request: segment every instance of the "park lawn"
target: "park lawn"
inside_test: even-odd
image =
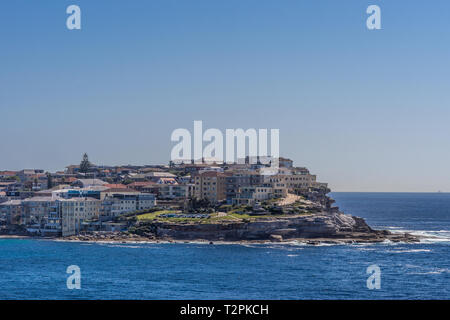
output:
[[[249,219],[254,218],[254,216],[250,216],[250,215],[243,213],[245,214],[240,214],[235,212],[231,212],[227,215],[229,216],[241,219]]]
[[[159,215],[164,214],[176,213],[178,211],[170,210],[159,210],[161,211],[156,211],[151,213],[147,213],[139,215],[136,216],[136,217],[139,221],[144,220],[151,220],[156,219]]]
[[[271,215],[271,214],[259,216],[252,216],[246,213],[242,214],[237,213],[236,211],[241,211],[238,209],[230,211],[226,216],[219,217],[215,214],[212,214],[210,218],[180,218],[158,217],[162,214],[167,214],[180,212],[175,210],[164,210],[156,211],[151,213],[147,213],[136,216],[139,222],[140,221],[157,220],[161,222],[183,222],[190,223],[194,222],[201,223],[216,223],[228,221],[228,222],[235,221],[240,221],[244,220],[254,221],[260,219],[268,218],[285,217],[292,217],[293,215],[286,214],[280,215]],[[308,215],[311,213],[298,213],[295,215]]]
[[[160,215],[165,214],[180,213],[180,211],[174,210],[159,210],[161,211],[157,211],[150,213],[142,214],[137,216],[138,221],[155,220],[157,220],[161,222],[203,222],[208,220],[210,219],[204,218],[186,218],[182,217],[178,218],[174,217],[160,217]]]

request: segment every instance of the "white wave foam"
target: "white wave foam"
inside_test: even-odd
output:
[[[377,250],[374,248],[370,248],[360,247],[356,249],[359,251],[373,251]]]
[[[389,250],[386,252],[397,253],[410,253],[427,252],[432,252],[432,250],[428,249],[404,249],[398,248],[400,249]]]
[[[144,248],[143,246],[139,246],[125,245],[108,245],[108,247],[113,247],[128,248]]]
[[[438,269],[434,269],[429,271],[419,272],[410,272],[406,274],[417,275],[422,275],[435,274],[450,273],[450,269],[444,268],[440,268]]]
[[[396,227],[389,230],[393,233],[408,233],[412,235],[420,237],[420,242],[423,243],[430,243],[428,244],[435,243],[450,242],[450,231],[448,230],[437,230],[439,231],[431,230],[406,230],[401,227]]]

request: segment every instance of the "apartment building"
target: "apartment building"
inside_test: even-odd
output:
[[[154,194],[132,193],[108,193],[108,195],[103,198],[102,206],[101,210],[101,214],[104,218],[109,217],[115,217],[125,213],[143,210],[147,210],[153,208],[156,204],[156,199]]]
[[[177,184],[173,185],[163,185],[159,186],[159,198],[162,199],[186,199],[191,197],[194,196],[195,185],[193,184]]]
[[[76,234],[80,231],[82,222],[88,220],[96,219],[99,217],[101,208],[101,201],[94,198],[72,198],[70,199],[59,199],[55,201],[57,210],[55,215],[50,214],[48,219],[47,230],[60,226],[61,230],[62,236],[68,236]]]
[[[239,189],[236,195],[231,201],[232,204],[240,205],[241,204],[252,205],[257,202],[261,202],[266,200],[275,198],[279,198],[287,196],[287,189],[283,187],[282,188],[276,187],[272,187],[263,185],[261,186],[251,186],[243,187]]]
[[[228,175],[224,173],[213,171],[206,171],[208,172],[199,173],[194,176],[194,183],[195,187],[194,192],[194,197],[198,199],[206,199],[212,203],[216,203],[222,201],[226,199],[226,178]]]
[[[28,232],[44,235],[52,234],[56,235],[60,234],[65,235],[70,235],[78,232],[81,221],[99,218],[101,203],[99,199],[82,197],[65,199],[58,197],[34,197],[22,200],[13,200],[0,204],[0,212],[10,224],[20,224],[26,226]]]
[[[236,196],[232,198],[232,204],[238,204],[236,205],[244,204],[251,205],[258,201],[262,201],[267,200],[273,197],[273,187],[255,186],[248,186],[240,188],[236,194]]]
[[[258,173],[253,171],[238,170],[236,171],[232,171],[232,175],[226,177],[226,198],[228,202],[231,202],[233,198],[235,198],[238,193],[240,188],[244,187],[251,186],[261,185],[264,181],[264,177]]]
[[[285,174],[269,175],[264,177],[264,183],[272,185],[272,187],[282,187],[286,188],[291,191],[295,189],[305,189],[313,187],[317,187],[318,185],[316,181],[316,175],[306,174]]]
[[[9,224],[22,224],[22,200],[10,200],[0,204],[0,216]]]
[[[30,226],[30,229],[34,229],[38,230],[44,228],[49,212],[55,210],[55,201],[52,197],[44,196],[39,196],[22,200],[22,215],[21,220],[23,224]]]
[[[44,174],[44,170],[38,169],[25,169],[18,172],[17,171],[17,176],[18,176],[21,182],[32,180],[37,177],[35,176],[37,175],[42,175]]]

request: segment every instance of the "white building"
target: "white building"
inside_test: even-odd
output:
[[[108,217],[115,217],[120,215],[126,213],[143,210],[147,210],[153,208],[156,204],[156,200],[155,195],[151,194],[137,193],[108,193],[103,199],[102,207],[101,211],[103,216]]]
[[[81,222],[88,220],[97,219],[100,214],[101,205],[101,201],[97,199],[91,198],[73,198],[69,199],[61,199],[57,200],[58,214],[60,220],[62,236],[66,236],[73,235],[78,233],[81,227]],[[56,223],[58,221],[50,221]]]

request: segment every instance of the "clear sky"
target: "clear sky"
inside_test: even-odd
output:
[[[78,163],[85,151],[96,164],[151,164],[168,162],[172,145],[169,134],[176,128],[192,129],[194,120],[203,120],[204,128],[280,128],[280,154],[294,159],[296,165],[306,166],[335,191],[450,191],[450,1],[312,0],[183,0],[115,0],[51,0],[33,1],[16,0],[0,2],[0,169],[40,168],[48,170],[62,170],[66,165]],[[80,5],[82,13],[82,30],[66,29],[66,7],[72,4]],[[372,4],[381,6],[382,30],[366,29],[366,8]]]

